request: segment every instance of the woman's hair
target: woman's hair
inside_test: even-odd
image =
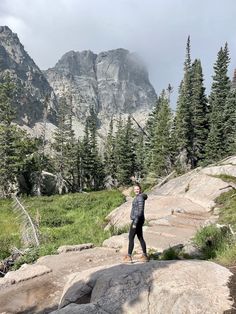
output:
[[[136,186],[140,188],[141,191],[141,185],[137,182],[135,182],[134,187],[136,187]]]

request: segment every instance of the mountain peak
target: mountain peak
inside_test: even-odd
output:
[[[0,26],[0,39],[2,40],[7,38],[7,39],[11,38],[11,39],[19,44],[20,44],[19,38],[18,37],[16,33],[13,33],[11,29],[7,26]]]
[[[13,34],[13,33],[9,27],[7,26],[0,26],[0,33],[4,33]]]
[[[0,26],[0,82],[5,77],[6,72],[10,72],[17,86],[20,86],[18,98],[13,101],[16,108],[17,121],[19,124],[31,126],[37,122],[43,120],[45,100],[48,97],[49,101],[48,117],[50,121],[54,122],[56,121],[55,116],[56,99],[52,89],[49,85],[43,74],[25,50],[18,37],[17,34],[13,33],[8,26]]]

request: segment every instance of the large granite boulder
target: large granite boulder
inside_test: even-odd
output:
[[[198,313],[222,313],[230,308],[233,302],[229,300],[229,291],[227,284],[231,275],[229,270],[215,263],[204,261],[190,260],[192,261],[153,261],[143,264],[126,265],[122,264],[104,267],[99,267],[71,275],[70,279],[65,287],[58,310],[53,312],[58,314],[71,313],[112,313],[116,314],[120,313],[139,314],[148,313],[152,314],[174,313],[176,314],[189,313],[193,314]]]

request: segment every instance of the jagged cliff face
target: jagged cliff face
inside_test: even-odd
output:
[[[0,26],[0,81],[8,71],[13,78],[19,88],[15,105],[17,113],[17,122],[21,125],[28,126],[28,130],[33,132],[34,135],[38,135],[41,131],[43,126],[42,121],[45,114],[45,104],[48,110],[47,119],[49,122],[47,132],[49,138],[56,124],[56,114],[58,103],[59,96],[71,97],[74,116],[73,123],[77,136],[83,133],[85,119],[89,112],[89,108],[93,106],[100,121],[100,134],[106,135],[109,123],[112,117],[116,119],[120,114],[124,117],[131,113],[141,125],[145,123],[147,117],[156,100],[156,94],[149,80],[147,71],[144,65],[137,55],[124,49],[118,49],[96,54],[90,51],[76,52],[72,51],[65,54],[54,67],[42,72],[37,66],[24,49],[17,36],[6,26]],[[46,97],[48,100],[46,104]]]
[[[124,49],[118,49],[96,54],[90,51],[76,52],[72,51],[65,54],[54,67],[45,71],[46,78],[58,96],[66,95],[72,95],[72,101],[76,120],[80,122],[84,120],[88,112],[89,107],[93,105],[101,122],[101,129],[106,128],[108,122],[111,118],[120,114],[133,114],[140,123],[144,122],[148,114],[156,101],[156,93],[149,81],[147,70],[137,55]]]
[[[52,88],[51,88],[44,75],[37,66],[24,49],[17,36],[6,26],[0,26],[0,82],[7,72],[13,77],[18,87],[17,98],[15,102],[15,105],[17,113],[17,122],[21,125],[26,125],[32,128],[36,123],[43,120],[45,110],[45,106],[47,106],[48,114],[48,120],[55,124],[56,122],[56,113],[57,101]],[[48,100],[46,105],[46,96]]]

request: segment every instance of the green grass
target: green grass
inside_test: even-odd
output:
[[[226,182],[232,183],[236,183],[236,177],[234,176],[229,175],[225,174],[221,174],[219,175],[213,175],[213,177],[219,178]]]
[[[227,229],[220,229],[213,224],[208,226],[207,226],[199,230],[195,236],[194,241],[195,244],[200,248],[204,255],[203,255],[205,259],[212,259],[216,258],[226,250],[230,246],[231,242],[231,237],[229,233],[228,234]]]
[[[9,256],[9,252],[11,247],[15,246],[19,247],[20,245],[20,236],[19,238],[20,229],[12,209],[11,207],[11,203],[13,203],[9,200],[4,200],[0,199],[0,214],[1,212],[0,218],[1,216],[0,223],[0,259],[2,259],[8,256]]]
[[[100,245],[104,239],[110,236],[110,232],[102,230],[106,224],[105,217],[115,208],[124,202],[124,196],[118,191],[115,190],[111,191],[102,191],[98,192],[69,194],[61,196],[57,195],[46,197],[36,197],[24,198],[24,203],[33,219],[39,216],[39,221],[41,240],[41,245],[32,255],[36,257],[55,253],[57,248],[62,245],[70,245],[91,242],[96,245]],[[10,200],[0,200],[0,210],[1,214],[0,227],[0,260],[10,255],[11,246],[20,247],[20,226],[13,212]]]
[[[235,265],[236,261],[236,236],[231,235],[224,230],[220,231],[220,229],[213,225],[202,228],[198,231],[195,237],[195,242],[198,246],[203,252],[206,259],[212,259],[220,263],[220,264],[229,266],[231,265]],[[219,220],[217,221],[221,224],[230,225],[236,233],[236,190],[232,190],[227,192],[220,195],[216,200],[216,206],[220,208]],[[224,176],[224,178],[230,180],[229,182],[232,182],[232,176]]]

